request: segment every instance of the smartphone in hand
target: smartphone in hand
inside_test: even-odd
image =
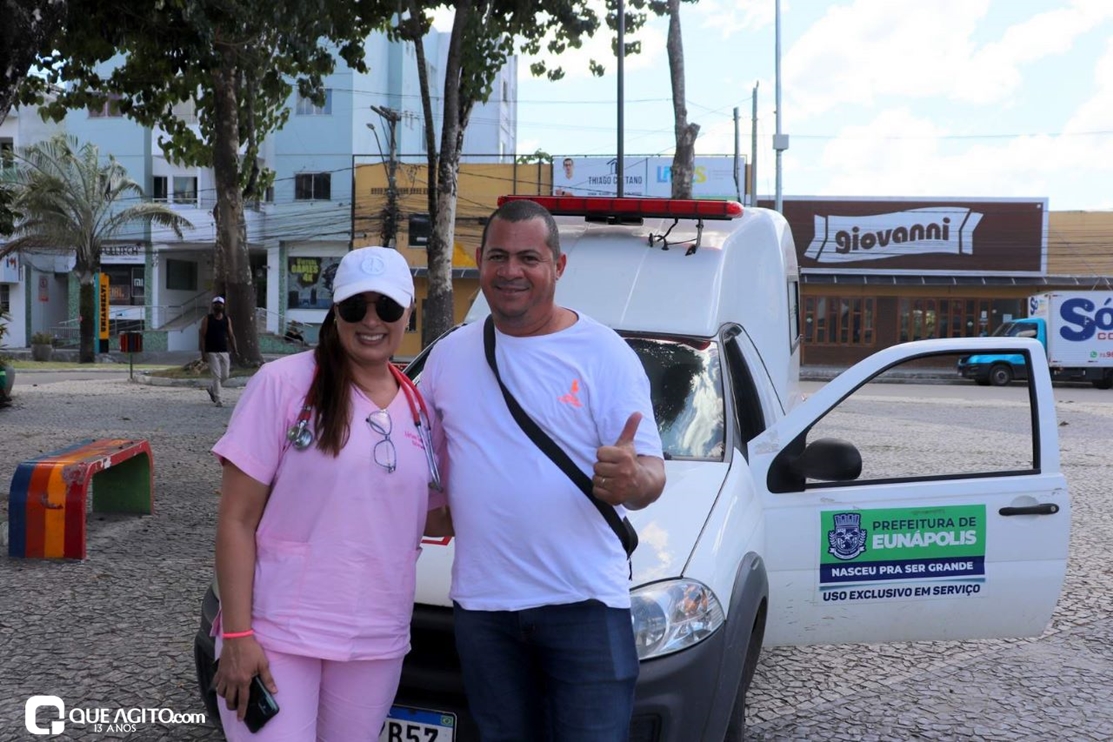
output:
[[[265,686],[260,676],[256,675],[252,680],[250,687],[249,700],[244,722],[250,732],[256,733],[272,718],[279,712],[279,707],[273,696]]]
[[[251,733],[256,733],[272,718],[279,712],[279,707],[273,696],[265,686],[260,676],[256,675],[252,680],[250,685],[248,705],[244,720],[245,724]],[[219,664],[218,660],[214,665],[214,672]]]

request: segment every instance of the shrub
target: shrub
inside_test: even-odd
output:
[[[7,322],[10,320],[10,316],[6,313],[0,310],[0,366],[8,362],[8,358],[2,351],[4,344],[4,339],[8,332]]]
[[[32,335],[31,340],[31,345],[54,345],[54,338],[52,334],[45,332],[37,332]]]

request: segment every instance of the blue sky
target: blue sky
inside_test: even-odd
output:
[[[1113,209],[1113,0],[781,0],[782,131],[791,137],[782,162],[784,196],[987,197],[1048,198],[1051,210]],[[758,192],[774,194],[775,26],[774,0],[701,0],[682,8],[689,118],[702,126],[697,155],[729,154],[734,152],[733,108],[739,107],[741,152],[750,158],[752,91],[758,82]],[[612,56],[605,78],[588,76],[586,57],[604,58],[610,42],[601,35],[585,50],[560,58],[568,77],[557,83],[531,78],[524,58],[519,82],[518,153],[541,149],[553,154],[613,155],[617,148],[617,80]],[[665,44],[666,22],[658,20],[640,34],[644,52],[625,63],[625,150],[627,154],[670,154],[673,144],[671,93]]]

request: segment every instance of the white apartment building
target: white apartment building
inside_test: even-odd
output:
[[[262,163],[276,174],[265,199],[246,208],[247,237],[257,294],[258,327],[279,336],[291,319],[312,327],[323,318],[331,297],[294,301],[290,261],[299,258],[337,258],[349,249],[352,237],[354,167],[389,157],[389,127],[373,108],[391,110],[398,117],[396,151],[402,159],[422,161],[425,151],[422,109],[414,46],[374,34],[365,43],[368,73],[358,73],[338,59],[336,71],[325,79],[326,100],[319,106],[293,92],[288,103],[291,111],[286,127],[267,138],[261,152]],[[117,329],[143,329],[146,350],[194,350],[197,346],[197,328],[209,305],[213,275],[215,189],[212,169],[183,167],[168,160],[159,145],[160,133],[123,117],[111,101],[98,111],[72,111],[60,126],[43,124],[37,112],[15,109],[0,127],[0,147],[22,147],[50,137],[60,128],[83,142],[96,143],[103,156],[113,155],[153,199],[165,202],[195,225],[179,239],[170,230],[136,228],[102,255],[102,272],[109,277],[113,348]],[[26,346],[31,333],[76,326],[78,289],[71,272],[73,259],[23,255],[0,263],[0,304],[11,316],[8,346]],[[516,147],[517,57],[513,57],[498,75],[490,102],[475,108],[463,147],[469,162],[513,157]],[[438,145],[448,34],[433,32],[425,39]],[[259,334],[263,351],[280,349],[281,339]],[[188,121],[196,121],[192,104],[183,104],[177,113]]]

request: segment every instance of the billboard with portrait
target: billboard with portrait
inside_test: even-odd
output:
[[[555,156],[553,160],[553,196],[617,196],[617,157]],[[738,159],[738,182],[735,181],[735,159],[730,156],[694,157],[692,198],[735,199],[745,192],[745,158]],[[672,190],[672,156],[630,156],[623,158],[624,196],[670,197]]]

